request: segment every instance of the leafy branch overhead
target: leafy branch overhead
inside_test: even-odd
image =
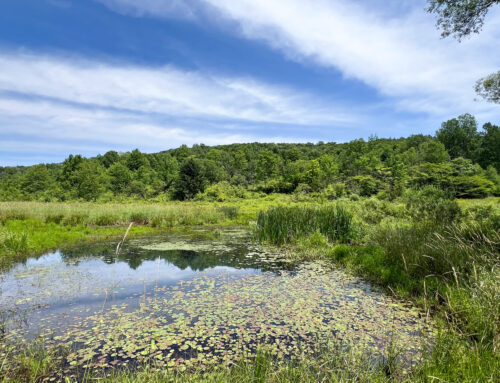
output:
[[[499,4],[500,0],[429,0],[429,4],[427,11],[438,15],[437,26],[441,29],[443,38],[450,36],[454,37],[459,41],[473,33],[479,33],[483,26],[485,18],[492,5]],[[500,71],[478,80],[475,86],[476,93],[487,101],[495,103],[500,103]]]
[[[476,93],[487,101],[495,103],[500,104],[500,71],[489,75],[477,81],[475,88]]]
[[[483,26],[485,17],[492,5],[500,3],[500,0],[429,0],[429,4],[427,11],[438,15],[437,25],[442,31],[442,36],[447,37],[451,35],[460,41],[463,37],[467,37],[472,33],[479,33]]]

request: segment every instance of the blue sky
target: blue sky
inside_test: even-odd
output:
[[[495,71],[500,67],[500,9],[491,9],[482,33],[460,43],[452,39],[440,39],[433,16],[425,12],[425,1],[413,0],[16,0],[3,0],[0,15],[0,166],[62,161],[71,153],[94,155],[110,150],[127,151],[136,148],[146,152],[159,151],[185,144],[203,143],[210,145],[238,142],[289,142],[346,141],[375,134],[381,137],[398,137],[416,133],[433,134],[442,121],[466,112],[474,114],[480,122],[500,123],[500,106],[476,100],[473,88],[476,79]]]

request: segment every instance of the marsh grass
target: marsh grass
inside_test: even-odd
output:
[[[47,222],[61,223],[68,226],[83,225],[88,226],[95,225],[99,226],[122,225],[127,225],[132,221],[138,224],[145,225],[149,224],[153,217],[157,217],[164,221],[171,221],[172,225],[178,225],[183,223],[196,224],[203,224],[207,222],[220,221],[226,218],[223,213],[217,211],[216,207],[208,205],[193,205],[177,203],[173,204],[103,204],[81,203],[50,203],[28,202],[0,202],[0,222],[5,222],[11,220],[21,220],[32,219]]]
[[[170,230],[174,228],[208,225],[231,225],[248,223],[249,218],[255,217],[256,213],[251,210],[243,215],[239,213],[239,208],[234,206],[218,206],[214,204],[189,203],[155,204],[111,204],[65,203],[15,202],[0,202],[0,268],[4,268],[16,260],[22,260],[29,255],[35,255],[61,247],[69,246],[77,242],[89,242],[119,238],[131,221],[137,225],[131,230],[131,235],[137,235],[155,230]]]
[[[281,245],[295,242],[301,237],[308,236],[316,232],[320,233],[330,241],[346,243],[355,238],[355,232],[352,215],[344,208],[340,205],[328,205],[324,206],[296,206],[288,207],[282,206],[276,207],[260,213],[257,218],[256,235],[259,241],[271,243],[275,245]]]

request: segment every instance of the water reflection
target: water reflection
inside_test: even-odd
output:
[[[395,331],[406,343],[427,332],[414,308],[397,302],[369,284],[321,262],[291,264],[276,254],[260,249],[251,242],[248,236],[228,231],[219,238],[205,238],[197,234],[155,236],[127,242],[118,256],[114,254],[116,243],[102,243],[53,252],[37,259],[33,258],[12,268],[0,281],[0,314],[4,315],[2,332],[10,336],[29,340],[42,334],[50,346],[70,343],[78,349],[68,357],[77,365],[84,365],[95,358],[103,363],[141,361],[144,355],[153,355],[165,366],[203,362],[225,360],[230,361],[243,351],[253,353],[259,344],[266,343],[278,357],[287,357],[302,352],[313,352],[317,337],[345,339],[382,349]]]

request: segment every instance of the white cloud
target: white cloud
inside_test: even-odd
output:
[[[115,65],[82,59],[78,60],[63,60],[59,58],[30,55],[0,55],[0,90],[38,97],[48,97],[62,101],[90,105],[94,107],[121,109],[137,113],[182,117],[190,117],[221,120],[228,119],[247,122],[303,124],[347,124],[353,121],[351,114],[334,105],[327,104],[311,96],[292,89],[270,85],[246,78],[232,78],[216,76],[205,73],[183,71],[172,67],[151,68],[122,65]]]
[[[200,143],[209,145],[228,144],[239,142],[272,141],[276,142],[299,141],[301,139],[273,136],[269,136],[265,138],[254,135],[251,131],[246,134],[212,131],[200,126],[194,127],[186,126],[166,125],[126,112],[92,110],[45,101],[6,99],[0,99],[0,152],[4,152],[1,165],[30,164],[44,158],[48,161],[61,161],[69,154],[95,155],[109,150],[128,151],[137,147],[146,152],[155,152],[172,148],[185,144],[190,145]],[[15,161],[9,160],[10,156],[5,153],[15,153]]]
[[[473,85],[478,78],[500,67],[500,52],[498,48],[500,29],[486,28],[481,35],[460,44],[453,40],[441,40],[434,26],[434,18],[423,11],[424,3],[419,1],[417,8],[396,18],[385,18],[378,16],[376,10],[353,2],[316,0],[305,1],[301,0],[235,0],[230,2],[219,0],[206,0],[218,8],[229,18],[239,21],[244,35],[250,38],[265,40],[270,45],[297,59],[311,60],[319,64],[340,69],[345,76],[356,78],[377,89],[384,94],[400,98],[400,105],[405,108],[439,114],[451,109],[465,109],[473,104]],[[498,26],[500,22],[500,14],[496,13],[488,22]],[[474,110],[492,107],[473,105]]]
[[[33,55],[0,55],[0,152],[4,153],[0,158],[3,164],[12,163],[11,155],[5,153],[15,153],[15,163],[29,163],[43,153],[60,153],[57,159],[61,160],[71,153],[94,155],[111,149],[125,151],[138,147],[142,150],[152,152],[177,147],[183,144],[203,143],[209,145],[259,141],[300,141],[300,137],[293,137],[293,127],[299,127],[303,124],[321,126],[348,126],[355,120],[336,106],[327,104],[310,95],[288,88],[270,85],[246,78],[229,78],[194,72],[187,72],[172,67],[152,68],[111,64],[87,60],[64,60],[56,57]],[[282,132],[283,123],[292,128]],[[20,153],[27,153],[25,158],[20,158]]]
[[[392,99],[393,105],[404,110],[443,115],[472,111],[483,116],[498,116],[494,105],[475,101],[473,88],[475,80],[500,68],[500,52],[497,47],[500,36],[500,11],[494,8],[488,17],[486,26],[481,34],[461,43],[451,39],[442,40],[434,24],[435,18],[424,11],[426,1],[393,1],[287,0],[199,0],[188,3],[192,12],[209,6],[216,10],[220,18],[236,22],[240,33],[247,38],[260,40],[294,60],[310,62],[340,70],[346,77],[360,80]],[[155,12],[154,4],[159,6],[170,2],[161,0],[150,0],[146,3],[136,3],[149,15],[162,16],[162,12]],[[129,0],[113,0],[125,5]]]

